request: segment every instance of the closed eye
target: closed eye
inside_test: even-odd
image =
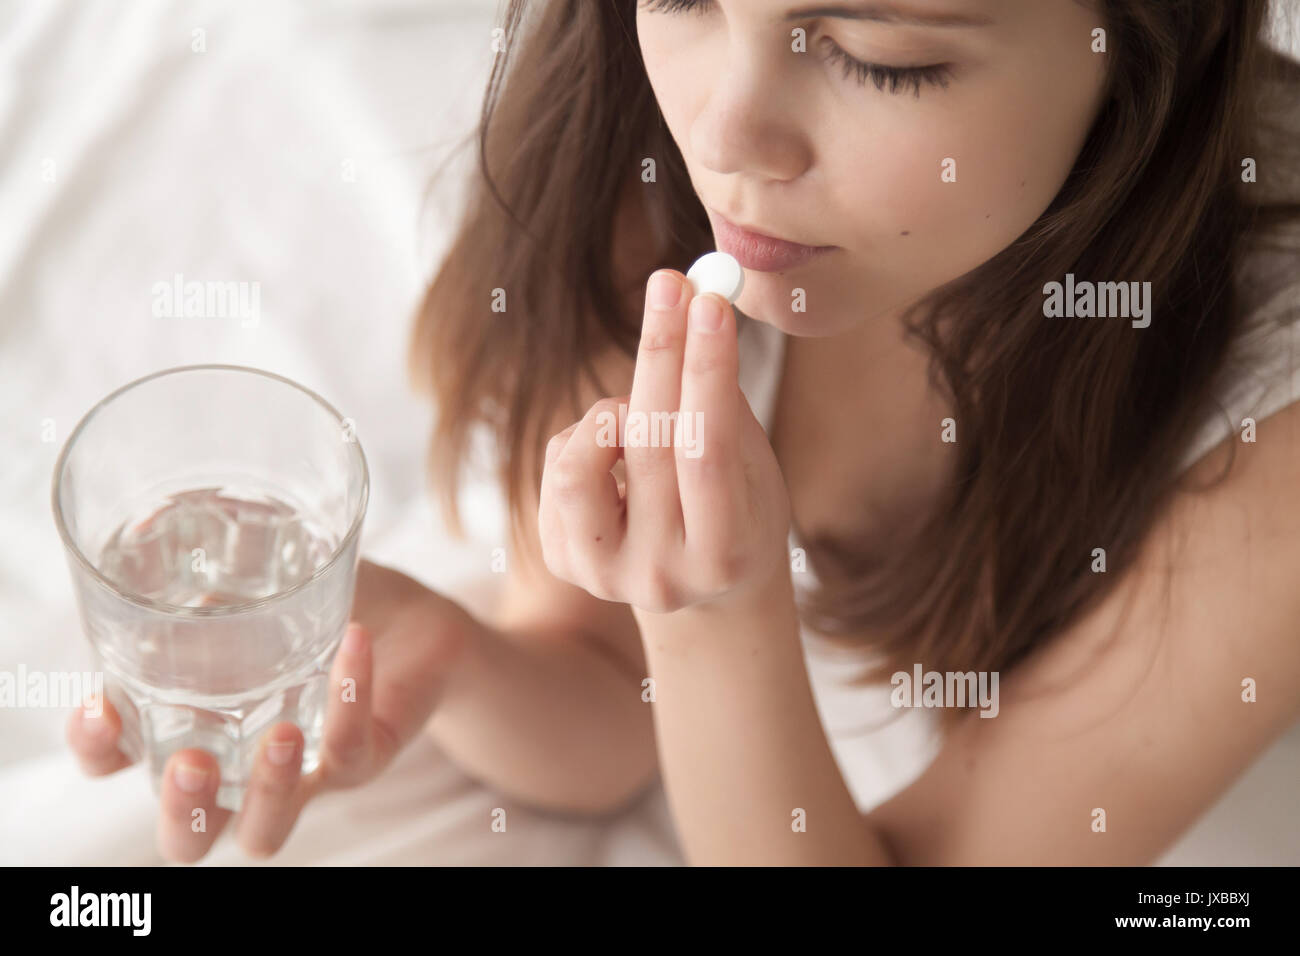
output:
[[[829,61],[841,63],[846,79],[851,73],[862,86],[869,80],[881,91],[888,85],[888,93],[896,94],[910,86],[918,98],[922,84],[933,84],[946,89],[951,71],[947,63],[913,67],[895,67],[861,61],[850,55],[828,37],[823,39],[830,49],[827,55]]]

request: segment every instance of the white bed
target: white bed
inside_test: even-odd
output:
[[[0,516],[0,670],[67,670],[87,667],[88,659],[49,505],[49,479],[60,445],[82,414],[108,391],[150,371],[197,362],[227,362],[268,368],[316,389],[354,420],[371,465],[372,497],[363,540],[364,554],[455,594],[489,570],[491,548],[502,542],[490,491],[476,504],[473,542],[457,544],[445,534],[424,489],[422,459],[431,414],[405,387],[404,354],[412,307],[445,241],[458,195],[445,189],[421,206],[428,175],[475,121],[490,60],[496,0],[191,0],[181,3],[112,0],[0,1],[0,461]],[[661,789],[619,818],[595,823],[530,812],[465,777],[423,738],[377,783],[312,803],[273,864],[674,864],[681,860]],[[153,840],[154,797],[140,768],[95,781],[81,776],[62,741],[65,710],[0,709],[0,864],[160,864]],[[1300,732],[1277,743],[1162,863],[1300,863],[1300,822],[1277,833],[1278,809],[1295,808],[1300,790]],[[180,273],[192,279],[260,282],[262,315],[254,328],[233,319],[162,319],[151,312],[151,287]],[[250,862],[224,837],[205,861],[209,866]],[[507,833],[490,832],[490,811],[507,808]]]

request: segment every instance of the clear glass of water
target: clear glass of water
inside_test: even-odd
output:
[[[349,620],[369,486],[368,468],[351,422],[309,389],[270,372],[230,365],[195,365],[156,372],[118,389],[93,407],[72,432],[56,463],[51,493],[55,522],[65,545],[81,620],[105,680],[105,694],[122,717],[122,750],[149,765],[157,792],[167,758],[177,750],[195,746],[212,752],[222,768],[217,804],[238,811],[260,736],[278,721],[294,722],[305,735],[304,774],[318,766],[330,665]]]

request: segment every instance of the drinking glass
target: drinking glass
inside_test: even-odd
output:
[[[369,484],[367,464],[352,423],[311,390],[271,372],[233,365],[197,365],[162,370],[125,385],[95,404],[71,433],[54,467],[52,501],[55,522],[67,553],[79,613],[108,697],[122,718],[121,749],[149,764],[156,793],[167,758],[178,749],[197,747],[213,752],[222,770],[217,805],[238,811],[261,733],[278,721],[293,721],[304,734],[303,773],[318,766],[330,666],[349,619]]]

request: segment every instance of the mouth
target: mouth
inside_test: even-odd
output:
[[[784,272],[797,267],[815,257],[839,247],[831,245],[817,246],[803,244],[766,234],[735,224],[710,208],[706,208],[716,236],[718,249],[734,257],[743,268],[762,272],[775,273]]]

